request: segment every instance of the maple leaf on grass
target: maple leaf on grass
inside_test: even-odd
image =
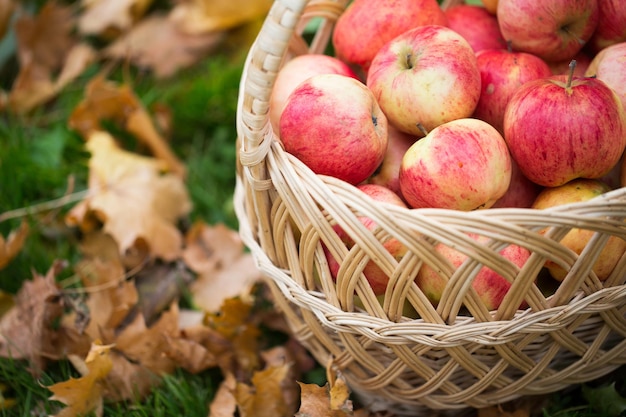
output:
[[[219,32],[210,32],[189,34],[181,30],[178,24],[166,16],[154,15],[144,19],[118,40],[103,50],[103,54],[107,57],[131,62],[137,66],[151,70],[156,78],[161,79],[171,77],[180,70],[189,67],[208,55],[211,51],[221,44],[225,37],[225,33]]]
[[[343,378],[336,378],[332,384],[328,383],[322,387],[315,384],[307,384],[299,382],[301,390],[301,405],[296,417],[345,417],[353,414],[353,408],[352,403],[349,398],[350,396],[350,391]]]
[[[75,417],[85,415],[94,412],[97,417],[102,416],[103,404],[104,380],[114,366],[109,355],[112,345],[102,345],[97,341],[92,344],[90,351],[83,363],[77,356],[70,358],[82,376],[78,378],[71,378],[67,381],[60,382],[46,387],[54,394],[48,399],[61,402],[67,406],[53,417]]]
[[[90,195],[67,214],[66,221],[71,225],[79,225],[84,229],[90,226],[89,213],[103,222],[103,230],[111,235],[117,241],[121,254],[125,252],[139,241],[143,241],[148,245],[153,256],[170,261],[178,258],[182,250],[182,236],[175,223],[191,211],[191,202],[183,181],[177,176],[163,172],[163,162],[155,159],[127,152],[117,146],[113,138],[108,133],[95,131],[90,137],[87,143],[87,148],[92,155],[89,161],[89,175],[88,184]]]
[[[252,386],[242,383],[237,383],[235,393],[239,415],[243,417],[287,417],[293,414],[285,400],[283,393],[283,382],[289,371],[290,364],[285,364],[278,366],[270,366],[261,371],[256,371],[251,378]]]
[[[158,131],[149,114],[129,85],[125,84],[120,85],[114,82],[106,80],[101,73],[90,81],[86,87],[84,99],[75,107],[70,116],[68,123],[69,127],[79,132],[87,141],[94,132],[104,130],[101,123],[106,120],[115,122],[130,133],[149,148],[151,152],[157,159],[162,160],[168,170],[184,179],[186,175],[186,167],[178,158],[171,149],[166,140]]]
[[[35,273],[32,280],[25,281],[15,297],[15,305],[0,318],[0,356],[16,359],[29,359],[32,374],[38,375],[43,369],[49,359],[59,359],[61,355],[56,348],[58,333],[53,327],[54,322],[62,316],[64,308],[60,290],[55,280],[56,275],[64,268],[64,264],[57,260],[44,276]]]

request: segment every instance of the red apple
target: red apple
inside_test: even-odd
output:
[[[414,27],[433,24],[440,25],[447,25],[447,20],[443,11],[436,0],[354,0],[339,17],[336,22],[332,37],[332,43],[337,57],[361,69],[363,74],[367,73],[370,63],[379,49],[387,42],[406,31]]]
[[[297,86],[288,98],[279,121],[280,139],[286,151],[297,157],[317,174],[333,176],[352,184],[357,184],[368,178],[382,162],[388,144],[387,121],[371,91],[361,82],[353,78],[336,74],[321,74],[309,78]]]
[[[400,130],[419,137],[423,136],[423,129],[430,130],[441,124],[452,120],[469,117],[473,112],[480,95],[480,74],[477,66],[475,54],[468,42],[460,35],[446,26],[428,25],[415,28],[405,32],[386,44],[379,50],[371,64],[366,83],[373,92],[390,123]]]
[[[274,131],[278,133],[280,115],[289,94],[303,81],[314,75],[323,74],[331,74],[333,73],[358,78],[352,69],[345,63],[337,58],[322,54],[307,54],[297,56],[287,62],[277,74],[272,91],[270,101],[269,115]]]
[[[619,97],[623,107],[626,109],[626,42],[622,42],[605,48],[596,54],[586,70],[585,75],[591,77],[595,77],[601,80],[614,90]]]
[[[409,148],[417,139],[415,136],[402,132],[390,125],[388,135],[388,146],[385,156],[381,165],[374,175],[369,180],[370,183],[385,186],[401,196],[399,181],[399,172],[402,159],[405,153]]]
[[[509,281],[488,267],[483,266],[477,274],[472,282],[473,287],[488,310],[494,310],[498,308],[512,285]],[[429,266],[425,264],[419,271],[415,281],[430,301],[436,306],[439,302],[446,285],[447,280]],[[521,268],[530,256],[530,251],[522,246],[511,244],[502,249],[499,253],[503,258]],[[440,243],[435,246],[435,250],[450,262],[456,270],[468,259],[466,255],[449,246]],[[467,235],[482,244],[486,244],[490,239],[484,236],[470,233]]]
[[[516,52],[505,49],[482,50],[476,54],[477,62],[481,77],[481,95],[474,112],[473,117],[486,121],[496,128],[499,132],[503,133],[503,122],[506,106],[514,92],[522,85],[529,81],[550,76],[552,73],[547,63],[535,55],[523,52]]]
[[[468,118],[455,120],[438,126],[410,147],[404,156],[400,170],[400,183],[402,195],[409,205],[414,208],[434,207],[467,211],[490,207],[504,195],[509,186],[511,177],[511,159],[505,141],[497,130],[484,121]]]
[[[512,160],[512,168],[511,179],[509,187],[503,196],[494,203],[491,208],[527,208],[531,207],[539,193],[544,188],[531,181],[523,174],[514,160]]]
[[[599,9],[599,24],[589,42],[589,49],[595,54],[607,47],[622,42],[626,42],[626,2],[623,0],[597,0]]]
[[[370,184],[361,184],[356,186],[367,195],[376,201],[382,202],[395,205],[402,207],[407,207],[402,199],[395,193],[382,185]],[[363,270],[365,276],[374,293],[378,295],[384,294],[390,277],[373,261],[369,261]],[[394,238],[388,238],[383,243],[384,248],[399,261],[403,257],[406,252],[406,247]],[[331,253],[327,246],[323,245],[324,252],[327,260],[332,277],[336,280],[339,273],[341,265]],[[340,226],[336,225],[333,228],[342,241],[349,249],[353,247],[355,243],[353,239]],[[369,230],[373,231],[378,225],[369,217],[360,217],[359,219],[364,226]]]
[[[600,79],[575,77],[568,75],[557,75],[529,82],[520,87],[510,100],[504,116],[504,135],[512,156],[526,177],[538,184],[550,187],[558,186],[576,178],[599,178],[607,174],[619,160],[626,145],[626,115],[615,92]]]
[[[488,11],[485,7],[471,4],[457,4],[447,8],[444,11],[448,20],[448,27],[454,30],[465,38],[476,52],[486,49],[499,49],[506,48],[506,40],[502,37],[496,16]]]
[[[610,186],[599,180],[579,178],[557,187],[545,188],[537,197],[532,207],[539,210],[564,204],[587,201],[611,190]],[[616,236],[611,236],[600,253],[592,269],[600,280],[607,279],[626,250],[626,241]],[[572,228],[559,242],[577,254],[581,253],[594,234],[592,230]],[[565,269],[554,261],[548,260],[545,265],[553,278],[562,281],[568,273]],[[539,232],[545,233],[546,229]]]
[[[497,17],[502,35],[507,41],[511,41],[513,50],[528,52],[537,55],[547,61],[559,61],[572,59],[582,48],[591,37],[599,22],[599,13],[597,0],[554,0],[548,1],[526,0],[499,0],[497,10]]]

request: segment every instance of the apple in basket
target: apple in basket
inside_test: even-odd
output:
[[[490,268],[483,266],[473,279],[472,286],[488,310],[493,310],[497,309],[511,286],[510,282]],[[448,280],[443,277],[428,265],[423,265],[417,275],[415,280],[417,285],[432,303],[437,306],[440,300]],[[531,254],[527,248],[513,244],[509,244],[499,251],[499,255],[519,268],[523,266]],[[434,250],[449,261],[456,271],[469,256],[453,248],[442,243],[437,243]],[[467,233],[469,237],[481,244],[486,244],[490,239],[484,236],[471,233]],[[521,307],[526,304],[522,303]]]
[[[328,73],[333,73],[358,78],[354,72],[347,64],[335,57],[322,54],[303,54],[295,57],[285,63],[278,73],[275,80],[270,99],[269,117],[274,131],[278,133],[280,115],[288,96],[301,82],[314,75]]]
[[[496,16],[488,11],[485,7],[473,4],[457,4],[447,8],[444,11],[448,20],[448,27],[454,30],[463,36],[469,43],[475,52],[488,49],[499,49],[506,48],[506,40],[502,37]]]
[[[436,0],[354,0],[337,19],[332,36],[332,42],[336,56],[347,63],[355,66],[364,77],[367,73],[369,66],[376,53],[385,43],[406,31],[415,27],[430,24],[447,25],[446,16]]]
[[[374,93],[390,124],[403,131],[420,137],[424,135],[423,129],[430,130],[445,122],[470,116],[473,112],[480,96],[480,76],[474,51],[470,45],[460,34],[446,27],[434,25],[426,25],[409,30],[387,43],[378,51],[371,64],[366,83]]]
[[[362,82],[347,76],[336,74],[322,74],[311,77],[299,84],[289,96],[287,100],[279,121],[279,129],[280,139],[285,150],[299,159],[317,174],[332,176],[355,185],[362,182],[373,174],[383,160],[388,145],[388,130],[387,119],[381,110],[372,92]]]
[[[390,189],[402,197],[399,182],[399,176],[400,168],[403,156],[410,147],[417,139],[415,136],[402,132],[390,125],[388,133],[388,146],[385,156],[381,165],[374,174],[370,178],[368,182],[374,184],[382,185]]]
[[[511,159],[504,138],[496,129],[487,123],[478,119],[466,118],[451,121],[438,126],[410,147],[403,158],[399,177],[402,196],[412,208],[443,208],[467,211],[490,207],[505,194],[510,184],[512,168]]]
[[[591,37],[599,23],[599,9],[597,0],[555,0],[549,1],[527,0],[499,0],[497,10],[497,17],[502,35],[507,41],[511,41],[513,50],[528,52],[536,55],[547,61],[559,61],[573,58]]]
[[[604,82],[616,92],[622,102],[622,106],[626,109],[626,42],[616,44],[612,45],[602,50],[594,56],[585,73],[589,77],[596,77]]]
[[[534,202],[538,194],[544,187],[541,186],[529,180],[520,170],[516,162],[512,158],[511,162],[512,164],[511,179],[510,184],[505,194],[494,203],[490,208],[530,208]]]
[[[537,197],[532,207],[538,210],[565,204],[587,201],[611,190],[610,186],[600,180],[579,178],[557,187],[547,187]],[[610,236],[600,253],[592,269],[600,280],[607,279],[626,250],[626,241],[616,236]],[[579,255],[594,235],[593,231],[585,229],[573,228],[560,240],[561,244]],[[550,259],[545,265],[551,276],[561,282],[567,274],[567,269]],[[548,229],[544,229],[540,233],[546,233]]]
[[[607,47],[622,42],[626,42],[626,2],[623,0],[598,0],[599,14],[599,22],[601,22],[596,29],[589,42],[589,47],[593,53],[597,53]]]
[[[512,156],[526,177],[537,184],[550,187],[562,185],[575,178],[600,178],[609,172],[620,159],[626,145],[626,116],[618,95],[601,80],[594,78],[574,77],[571,70],[569,75],[557,75],[528,82],[520,87],[511,98],[505,112],[503,129],[505,138]]]
[[[517,52],[502,48],[500,49],[485,50],[477,52],[476,57],[481,76],[481,94],[472,117],[486,121],[502,133],[504,113],[507,105],[514,92],[522,85],[529,81],[550,76],[552,75],[552,71],[546,62],[535,55],[523,52]]]
[[[360,184],[357,187],[368,196],[376,201],[396,205],[402,207],[407,207],[402,199],[395,193],[386,187],[375,184]],[[363,273],[375,295],[379,295],[384,294],[389,279],[387,275],[374,261],[369,261],[363,269]],[[406,252],[406,247],[396,239],[391,237],[386,239],[383,243],[383,247],[395,258],[399,261]],[[331,253],[327,246],[323,245],[324,252],[327,260],[332,277],[336,280],[341,268],[341,264]],[[354,246],[355,242],[346,231],[342,229],[339,225],[335,225],[333,228],[343,243],[350,249]],[[366,228],[371,231],[375,229],[377,225],[370,217],[360,217],[359,219]]]

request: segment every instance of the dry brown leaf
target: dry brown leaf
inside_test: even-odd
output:
[[[202,222],[196,222],[185,236],[185,247],[182,257],[188,267],[199,274],[197,278],[190,286],[190,291],[194,304],[200,309],[207,312],[217,312],[225,299],[237,297],[247,298],[255,284],[261,280],[262,276],[257,267],[253,258],[249,253],[245,253],[245,248],[237,232],[222,224],[210,226]]]
[[[118,327],[138,302],[138,293],[133,283],[125,280],[125,271],[121,264],[99,258],[85,258],[76,265],[76,271],[82,282],[84,290],[88,295],[85,303],[89,313],[89,322],[84,332],[94,339],[101,338],[100,328],[114,328]]]
[[[300,388],[296,381],[300,378],[302,374],[297,362],[295,355],[285,346],[277,346],[259,353],[262,358],[266,367],[277,367],[285,365],[289,365],[287,373],[281,382],[281,389],[284,403],[289,415],[293,416],[297,410],[300,403]]]
[[[225,299],[219,312],[207,314],[206,320],[209,327],[215,330],[231,342],[236,361],[245,374],[250,374],[260,366],[260,360],[258,350],[260,331],[251,314],[251,305],[238,298]]]
[[[130,31],[108,47],[104,49],[103,54],[108,57],[125,61],[128,60],[139,67],[150,69],[156,78],[167,78],[176,74],[179,70],[190,67],[204,57],[224,40],[225,34],[221,32],[199,33],[192,34],[181,31],[176,23],[164,16],[154,15],[142,20]]]
[[[55,348],[57,333],[53,328],[54,323],[61,317],[64,308],[61,297],[61,293],[54,278],[63,268],[62,262],[55,262],[44,277],[35,273],[32,280],[24,282],[15,299],[15,306],[8,311],[0,320],[0,356],[18,359],[28,359],[33,373],[38,374],[44,367],[48,359],[58,359],[59,355]]]
[[[81,3],[83,10],[79,19],[78,28],[81,33],[87,35],[102,35],[106,37],[114,36],[131,28],[137,20],[143,16],[147,9],[151,4],[153,0],[83,0]]]
[[[299,382],[298,383],[301,389],[301,405],[296,417],[343,417],[352,415],[351,408],[349,410],[337,409],[332,409],[332,391],[327,383],[325,386],[319,386],[315,384],[307,384]]]
[[[176,303],[173,303],[169,310],[165,311],[156,323],[150,327],[146,326],[143,316],[138,313],[133,321],[120,332],[114,340],[116,346],[116,350],[120,352],[128,359],[143,366],[158,375],[170,373],[175,369],[175,363],[165,355],[168,337],[172,337],[178,335],[178,308]]]
[[[103,230],[115,238],[122,254],[142,240],[148,245],[153,256],[170,261],[178,258],[182,250],[182,236],[175,223],[191,211],[191,202],[184,184],[180,178],[172,174],[163,173],[163,161],[134,154],[123,150],[117,146],[113,138],[107,132],[93,132],[87,143],[87,148],[92,154],[89,163],[89,185],[90,195],[67,214],[66,221],[71,225],[78,225],[85,228],[84,220],[89,220],[89,212],[103,223]]]
[[[11,231],[6,239],[0,234],[0,269],[4,268],[21,250],[25,242],[29,232],[28,222],[22,221],[19,228]]]
[[[195,34],[228,30],[266,15],[270,8],[273,2],[272,0],[182,0],[174,7],[170,13],[170,17],[180,28],[183,31],[190,34]]]
[[[271,366],[261,371],[256,371],[251,379],[252,386],[242,383],[237,383],[235,394],[240,417],[287,417],[293,414],[286,403],[282,391],[285,378],[288,375],[290,364],[285,364],[278,366]]]
[[[49,399],[61,402],[67,406],[53,417],[76,417],[88,414],[94,412],[97,417],[102,416],[104,387],[103,382],[111,370],[113,366],[109,353],[112,347],[111,345],[102,346],[99,342],[94,342],[83,364],[74,357],[74,362],[77,362],[77,368],[82,375],[80,378],[71,378],[67,381],[57,383],[47,387],[53,394]]]
[[[117,350],[113,350],[110,354],[113,366],[105,381],[105,387],[104,396],[108,401],[115,402],[129,400],[133,401],[143,398],[150,393],[152,389],[160,384],[161,380],[161,376],[156,374],[151,370],[142,365],[131,360]]]
[[[27,113],[35,107],[46,102],[55,96],[66,86],[85,70],[88,65],[96,58],[96,52],[86,44],[77,44],[71,32],[74,25],[74,20],[71,8],[62,6],[54,2],[50,2],[45,4],[37,16],[22,16],[15,22],[15,29],[18,42],[18,49],[17,53],[20,68],[8,97],[8,105],[13,112],[20,113]]]
[[[223,380],[220,384],[216,393],[212,401],[209,406],[209,417],[232,417],[236,415],[237,405],[237,401],[235,396],[235,392],[237,388],[237,382],[235,377],[232,373],[228,372],[224,376]]]
[[[86,87],[85,96],[82,102],[77,105],[70,116],[68,124],[71,128],[77,130],[85,139],[89,139],[93,132],[103,130],[101,122],[105,120],[113,121],[125,129],[148,147],[153,155],[164,162],[167,169],[182,178],[186,177],[186,167],[177,157],[171,149],[166,141],[158,132],[150,116],[130,87],[124,84],[120,85],[114,82],[106,80],[103,75],[99,75],[90,81]]]

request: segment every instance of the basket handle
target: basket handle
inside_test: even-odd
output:
[[[268,151],[271,141],[271,133],[268,114],[271,92],[284,55],[288,48],[296,27],[307,3],[307,0],[276,0],[271,7],[260,31],[250,49],[244,65],[239,91],[237,112],[240,116],[237,121],[237,132],[240,139],[240,150],[239,159],[243,166],[253,166],[261,163]]]

